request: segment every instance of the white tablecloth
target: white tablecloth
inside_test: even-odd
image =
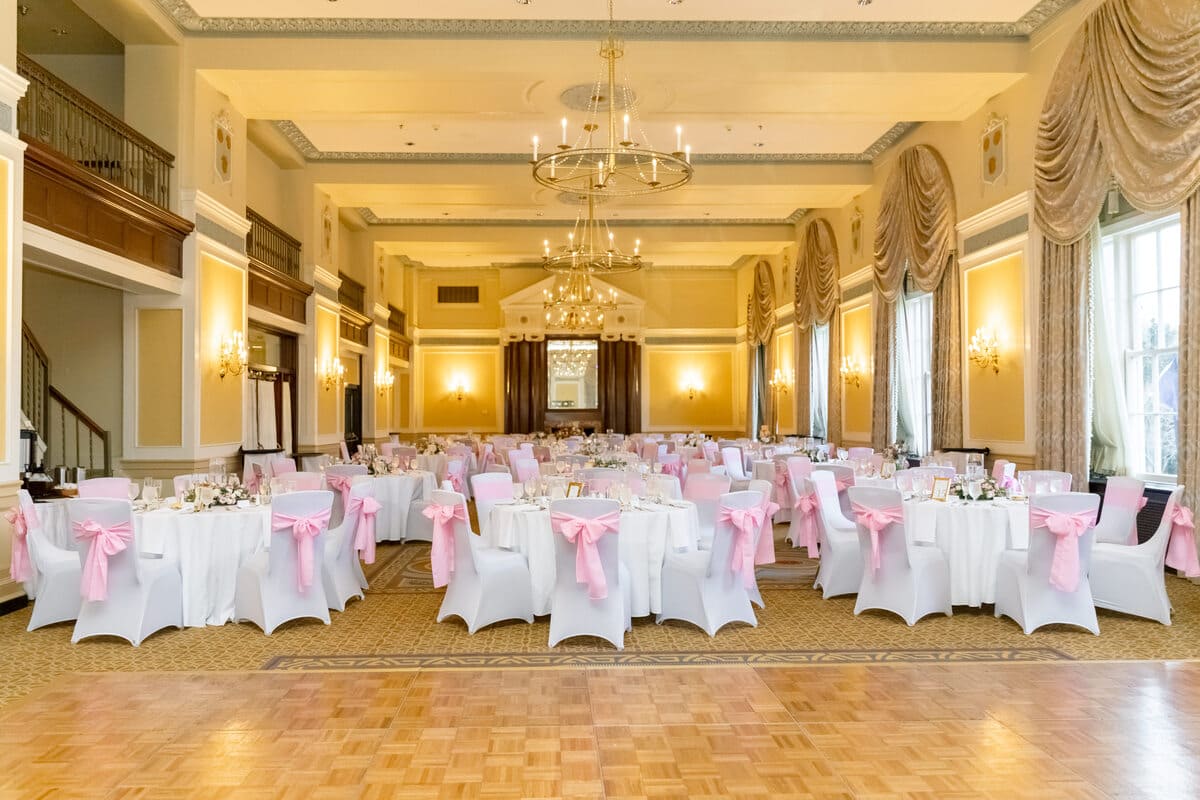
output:
[[[995,601],[996,573],[1001,554],[1006,549],[1027,549],[1029,536],[1027,503],[1002,500],[993,502],[933,501],[909,501],[904,502],[905,527],[913,541],[937,546],[947,557],[950,572],[952,604],[977,606]]]
[[[620,560],[627,568],[631,580],[632,616],[643,616],[661,612],[661,577],[663,561],[668,547],[677,550],[696,549],[699,539],[699,523],[695,505],[685,501],[679,506],[653,506],[645,510],[622,511],[618,534]],[[490,529],[484,537],[485,544],[521,552],[528,561],[533,585],[535,615],[550,613],[556,576],[555,555],[549,512],[530,505],[513,503],[493,507]]]
[[[429,472],[433,474],[438,482],[444,480],[446,476],[446,468],[448,461],[447,455],[443,453],[430,455],[418,454],[416,461],[421,470]]]
[[[436,486],[435,477],[430,471],[414,471],[396,475],[378,475],[371,478],[374,485],[375,499],[382,505],[376,517],[376,541],[401,541],[405,538],[407,521],[410,505],[415,500],[428,500]]]

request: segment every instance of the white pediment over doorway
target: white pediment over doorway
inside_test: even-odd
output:
[[[640,298],[632,295],[605,281],[593,277],[591,281],[597,293],[606,293],[611,289],[617,293],[617,306],[615,310],[605,312],[603,326],[566,332],[547,328],[543,300],[545,291],[554,289],[559,277],[552,275],[500,300],[500,304],[504,319],[502,334],[504,341],[532,340],[536,341],[561,332],[573,335],[596,336],[605,341],[641,341],[645,302]]]

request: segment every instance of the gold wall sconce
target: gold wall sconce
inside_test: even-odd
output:
[[[227,374],[237,376],[244,371],[248,363],[248,351],[243,334],[239,331],[233,331],[222,338],[219,351],[218,375],[222,380]]]
[[[769,388],[773,391],[783,394],[787,394],[793,383],[793,377],[789,371],[785,371],[776,367],[772,378],[768,383]]]
[[[381,370],[376,373],[375,382],[378,394],[382,396],[394,387],[395,376],[393,372]]]
[[[319,372],[319,377],[325,390],[328,391],[341,384],[344,378],[345,369],[341,361],[336,359],[326,358],[322,363]]]
[[[684,376],[681,386],[682,391],[686,393],[689,400],[694,400],[698,394],[702,392],[703,386],[697,375],[693,374],[688,374]]]
[[[854,356],[843,356],[840,372],[845,384],[856,388],[860,388],[865,370],[863,364]]]
[[[975,332],[968,345],[968,355],[971,361],[980,367],[986,369],[990,367],[995,375],[999,373],[999,343],[993,332],[985,327],[979,327]]]

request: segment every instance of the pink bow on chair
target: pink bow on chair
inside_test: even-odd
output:
[[[810,558],[819,558],[819,553],[817,522],[817,513],[818,507],[816,494],[812,492],[799,494],[796,498],[793,507],[801,516],[802,537]]]
[[[890,524],[903,522],[903,511],[902,507],[871,508],[854,502],[852,508],[856,521],[868,528],[871,539],[871,561],[870,565],[873,575],[881,567],[880,537],[884,529]]]
[[[305,517],[297,517],[280,513],[272,513],[272,530],[291,529],[296,548],[298,568],[297,587],[300,592],[306,592],[314,580],[314,562],[313,540],[327,527],[332,512],[328,509]]]
[[[611,512],[595,518],[585,518],[554,511],[551,515],[551,524],[552,530],[559,533],[576,546],[576,582],[587,584],[589,599],[598,600],[607,598],[608,594],[606,581],[596,542],[603,536],[619,529],[620,516],[619,512]]]
[[[12,526],[13,534],[11,545],[11,555],[10,576],[13,581],[20,583],[29,580],[33,577],[33,571],[28,549],[27,536],[29,529],[38,527],[39,523],[35,512],[30,509],[28,513],[25,509],[18,505],[6,512],[5,517]]]
[[[1057,512],[1049,512],[1036,508],[1030,510],[1032,528],[1046,528],[1057,537],[1050,572],[1049,581],[1052,586],[1061,591],[1073,592],[1078,588],[1079,578],[1079,548],[1078,541],[1096,521],[1095,511],[1085,511],[1072,514]]]
[[[252,464],[250,469],[246,475],[244,487],[249,493],[254,494],[258,493],[262,476],[260,467],[256,464]]]
[[[855,485],[855,480],[853,476],[843,477],[835,475],[835,482],[838,492],[841,492]]]
[[[662,463],[662,473],[674,476],[682,481],[683,475],[683,468],[684,466],[682,462],[671,461]]]
[[[383,507],[374,497],[364,496],[362,497],[351,497],[346,512],[348,514],[359,513],[360,517],[356,531],[355,550],[361,553],[363,561],[368,564],[373,564],[375,560],[376,548],[375,519],[378,512]]]
[[[1172,514],[1172,526],[1168,543],[1165,563],[1188,577],[1200,576],[1200,559],[1197,554],[1197,547],[1195,539],[1195,527],[1192,511],[1185,506],[1177,505]]]
[[[720,505],[717,518],[718,522],[730,522],[734,530],[734,541],[730,565],[731,570],[742,575],[744,585],[748,588],[754,584],[754,559],[755,555],[754,534],[761,529],[765,518],[766,509],[761,505],[748,508],[734,508]]]
[[[433,535],[431,553],[433,582],[436,589],[445,586],[455,569],[455,549],[453,520],[467,521],[467,515],[462,505],[453,504],[447,505],[429,504],[422,510],[422,514],[433,521]]]
[[[130,523],[124,522],[106,528],[94,520],[89,519],[82,522],[73,523],[74,536],[77,541],[90,543],[82,572],[81,593],[87,601],[102,601],[108,598],[108,559],[126,549],[134,534]]]
[[[330,489],[340,492],[343,504],[343,510],[346,509],[349,503],[353,480],[352,476],[326,473],[325,479]]]
[[[764,513],[764,517],[754,559],[755,565],[765,565],[775,563],[775,556],[773,532],[773,517],[780,510],[781,506],[769,498],[765,498],[761,507]]]
[[[455,492],[462,493],[464,487],[462,474],[454,471],[448,471],[447,478]]]

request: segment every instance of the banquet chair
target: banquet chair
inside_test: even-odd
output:
[[[207,473],[192,473],[184,475],[178,475],[173,478],[173,487],[174,497],[181,501],[189,486],[201,482],[207,481],[209,477]]]
[[[132,482],[128,477],[104,477],[84,480],[78,484],[78,498],[106,499],[119,499],[129,501],[128,492]]]
[[[470,497],[469,486],[467,480],[467,461],[465,457],[457,456],[451,456],[447,462],[446,469],[446,479],[451,485],[455,491]]]
[[[850,505],[846,490],[856,484],[854,469],[848,466],[837,464],[822,463],[814,465],[814,471],[828,471],[834,476],[840,506],[844,517],[850,521]]]
[[[324,474],[319,472],[292,472],[282,476],[282,481],[292,483],[295,491],[317,491],[323,489],[325,481]]]
[[[666,450],[665,446],[656,441],[646,441],[641,445],[640,457],[648,463],[652,464],[658,461],[661,455],[665,454]]]
[[[743,622],[756,627],[757,621],[751,604],[753,579],[734,569],[732,560],[736,537],[740,535],[728,513],[760,507],[764,494],[757,491],[742,491],[723,494],[718,500],[719,512],[710,550],[669,551],[664,560],[661,579],[662,591],[662,612],[656,615],[656,622],[673,619],[689,622],[701,628],[712,638],[721,627],[733,622]],[[740,569],[747,569],[745,562],[738,562]],[[753,572],[752,562],[748,568]]]
[[[277,477],[286,474],[297,472],[295,459],[289,458],[279,458],[269,462],[270,470],[270,475],[267,477]]]
[[[431,498],[440,491],[454,493],[452,487],[448,488],[448,481],[444,481],[432,492],[430,500],[420,499],[414,499],[410,504],[406,521],[404,541],[420,541],[433,542],[435,527],[432,519],[425,514],[425,509],[434,502]],[[464,496],[462,507],[463,512],[469,522],[468,507]]]
[[[577,479],[584,482],[587,489],[592,492],[605,492],[609,486],[615,483],[622,483],[625,479],[625,474],[623,470],[604,467],[594,467],[577,470]]]
[[[522,454],[513,464],[513,473],[517,482],[524,484],[526,481],[535,480],[540,476],[540,469],[537,461]]]
[[[400,457],[402,466],[409,469],[417,467],[415,463],[418,454],[416,446],[406,445],[401,445],[395,448],[394,454]]]
[[[325,535],[325,550],[321,575],[327,605],[330,610],[344,611],[348,600],[353,597],[364,599],[366,581],[361,569],[356,542],[363,515],[363,500],[374,497],[374,485],[368,481],[363,481],[351,486],[349,493],[348,510],[341,515],[339,524],[329,527]],[[335,491],[334,506],[341,500]]]
[[[92,600],[82,599],[72,637],[73,644],[92,636],[110,635],[126,639],[136,648],[151,634],[166,627],[183,628],[182,583],[178,560],[169,557],[153,558],[141,556],[130,503],[127,497],[121,500],[80,498],[68,501],[68,516],[73,531],[78,558],[85,577],[91,548],[98,546],[98,540],[81,541],[78,536],[80,527],[95,524],[110,530],[118,526],[126,527],[130,535],[123,549],[107,556],[106,598]],[[78,591],[83,592],[86,588],[81,580]]]
[[[810,498],[811,490],[804,482],[812,472],[813,466],[811,460],[805,456],[794,456],[787,459],[786,465],[793,507],[787,537],[794,549],[807,543],[804,534],[807,525],[813,525],[814,531],[820,526],[816,518],[815,498]],[[815,544],[809,550],[809,557],[817,557]]]
[[[540,445],[533,448],[533,454],[535,459],[540,463],[550,461],[552,458],[551,449],[547,446]]]
[[[268,636],[280,625],[290,620],[304,618],[315,618],[328,625],[330,621],[326,592],[322,583],[329,516],[334,499],[334,492],[320,490],[295,492],[272,498],[271,507],[272,530],[269,549],[255,554],[239,568],[236,580],[234,608],[234,621],[252,621]],[[298,551],[301,544],[292,527],[275,528],[275,524],[283,524],[280,515],[297,518],[315,518],[319,531],[311,540],[312,583],[302,586],[301,560]]]
[[[343,440],[339,442],[340,456],[343,462],[348,462],[352,459],[346,441]]]
[[[871,458],[875,451],[870,447],[852,447],[848,449],[848,459],[865,461]]]
[[[1140,545],[1097,541],[1093,548],[1089,574],[1095,607],[1155,620],[1165,625],[1171,625],[1172,606],[1165,588],[1164,564],[1177,510],[1180,506],[1184,487],[1176,486],[1168,497],[1160,524],[1150,539]],[[1108,502],[1106,490],[1105,509]]]
[[[684,462],[681,456],[677,453],[672,452],[660,456],[659,462],[662,466],[662,473],[675,476],[682,483],[685,476]]]
[[[60,547],[54,543],[42,525],[37,509],[28,491],[21,489],[18,493],[17,510],[25,520],[26,527],[25,542],[28,559],[34,570],[35,586],[30,595],[34,601],[28,631],[56,623],[75,620],[80,610],[80,586],[82,571],[79,555],[76,551]],[[16,543],[14,535],[14,551]]]
[[[522,457],[533,459],[534,457],[534,446],[532,442],[523,442],[518,445],[518,449],[520,452]]]
[[[331,529],[341,524],[345,510],[345,503],[350,494],[352,486],[357,478],[369,475],[369,468],[364,464],[340,464],[327,467],[324,472],[323,484],[315,487],[297,485],[297,489],[328,489],[335,492],[330,523]]]
[[[1009,616],[1028,634],[1045,625],[1057,623],[1075,625],[1100,635],[1089,578],[1091,555],[1093,549],[1095,517],[1099,502],[1099,496],[1086,493],[1062,493],[1033,496],[1030,500],[1030,523],[1029,546],[1027,551],[1006,550],[1002,555],[997,570],[994,616]],[[1066,545],[1076,547],[1077,567],[1069,573],[1062,575],[1063,579],[1074,586],[1061,588],[1052,584],[1052,568],[1059,537],[1035,520],[1039,514],[1083,514],[1089,521],[1083,534]]]
[[[992,474],[993,480],[1002,488],[1006,488],[1015,482],[1016,463],[1003,459],[998,459],[993,463]]]
[[[886,610],[898,615],[911,627],[926,615],[938,612],[952,616],[949,564],[944,553],[936,547],[920,547],[910,541],[903,519],[902,495],[897,490],[871,487],[851,487],[848,491],[855,516],[859,548],[863,556],[863,566],[854,612],[856,616],[869,609]],[[871,512],[891,512],[899,515],[899,519],[883,519],[881,527],[875,528],[877,541],[873,544]],[[872,568],[874,552],[878,552],[878,569]]]
[[[699,525],[699,536],[701,547],[706,547],[712,542],[715,531],[715,526],[720,497],[730,492],[731,482],[728,476],[711,473],[696,473],[689,476],[683,490],[684,499],[693,502],[696,506]]]
[[[684,478],[685,483],[688,476],[695,474],[705,474],[711,472],[711,466],[709,460],[702,458],[692,458],[687,463]]]
[[[726,473],[732,481],[732,491],[745,491],[751,477],[746,474],[741,449],[730,445],[721,449],[722,462],[726,469]]]
[[[774,525],[771,515],[765,512],[770,511],[770,504],[777,501],[772,501],[773,484],[768,481],[755,479],[750,481],[748,492],[758,492],[761,496],[759,504],[764,510],[764,519],[752,542],[755,554],[755,564],[759,563],[759,555],[769,556],[770,560],[761,563],[774,563]],[[752,603],[760,608],[766,608],[758,587],[756,573],[752,578],[752,584],[747,589]],[[764,537],[770,540],[764,542]]]
[[[944,466],[953,467],[955,475],[965,475],[967,470],[967,453],[956,451],[935,451],[933,455],[939,464]]]
[[[1025,470],[1020,473],[1018,477],[1023,484],[1029,482],[1031,489],[1030,494],[1050,493],[1057,492],[1061,493],[1070,492],[1073,478],[1072,473],[1049,470]]]
[[[820,563],[813,588],[821,588],[824,600],[837,596],[856,593],[861,582],[864,561],[858,538],[856,525],[842,513],[834,475],[831,471],[814,468],[808,479],[817,500],[818,515],[820,523],[819,540]]]
[[[594,543],[606,589],[605,598],[593,599],[588,584],[577,579],[577,547],[583,543],[583,533],[572,543],[556,527],[556,519],[566,517],[593,519],[619,517],[620,504],[616,501],[599,498],[571,498],[553,501],[550,506],[552,534],[554,544],[556,574],[550,618],[549,646],[553,647],[565,639],[586,635],[595,636],[611,643],[619,650],[623,650],[625,632],[632,629],[630,580],[627,568],[620,562],[617,530],[612,530],[599,536]]]
[[[1137,515],[1147,502],[1144,496],[1144,482],[1135,478],[1123,476],[1115,476],[1107,478],[1099,522],[1096,526],[1096,543],[1110,543],[1122,545],[1137,545]]]
[[[390,458],[396,454],[396,451],[399,445],[390,441],[379,444],[379,447],[381,455],[386,458]]]
[[[483,473],[472,476],[470,480],[475,502],[477,518],[481,534],[486,538],[490,530],[491,512],[493,507],[500,503],[511,501],[514,497],[514,486],[512,478],[507,472],[498,473]]]

